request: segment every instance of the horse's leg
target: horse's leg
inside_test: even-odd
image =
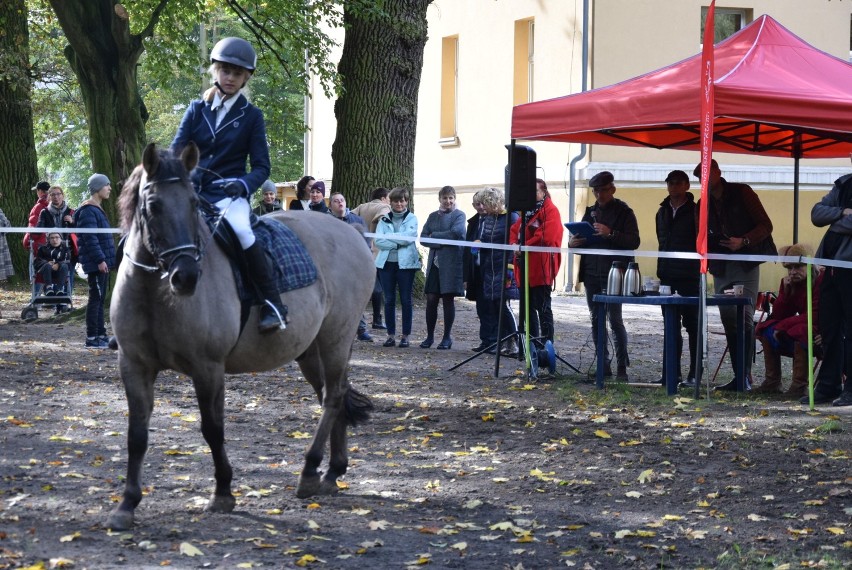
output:
[[[128,431],[127,435],[128,455],[127,473],[123,498],[120,504],[110,515],[106,526],[114,530],[125,530],[132,527],[135,509],[143,498],[140,480],[143,461],[148,445],[148,427],[154,403],[154,382],[158,371],[145,366],[142,362],[133,362],[119,353],[119,369],[124,386],[128,405]]]
[[[223,365],[219,363],[202,370],[196,370],[192,376],[201,417],[201,430],[205,440],[210,447],[215,469],[214,473],[216,484],[214,493],[206,507],[208,511],[220,513],[230,513],[234,509],[236,502],[231,490],[233,472],[224,447],[224,406],[225,394]]]
[[[303,498],[319,494],[332,494],[338,491],[336,481],[339,476],[345,473],[348,465],[348,458],[345,444],[347,423],[344,405],[344,398],[348,389],[347,370],[352,343],[334,342],[327,342],[321,347],[315,341],[298,364],[306,378],[317,391],[317,386],[322,386],[322,396],[323,412],[312,442],[305,455],[305,462],[297,488],[297,497]],[[321,481],[318,469],[323,457],[325,444],[331,437],[331,453],[328,471]]]

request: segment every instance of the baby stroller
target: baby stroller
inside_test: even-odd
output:
[[[30,302],[22,309],[21,319],[25,321],[32,321],[39,318],[39,308],[52,310],[54,315],[71,311],[73,307],[72,294],[73,294],[74,274],[73,267],[69,269],[64,295],[56,294],[52,291],[46,289],[43,279],[36,269],[35,262],[38,244],[32,244],[29,253],[29,272],[32,294]]]

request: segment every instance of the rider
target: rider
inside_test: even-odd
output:
[[[226,37],[217,42],[211,53],[211,64],[209,71],[215,85],[205,92],[201,100],[193,101],[186,111],[172,145],[173,151],[180,152],[191,140],[198,146],[200,153],[199,166],[192,172],[192,180],[200,196],[224,211],[224,215],[240,241],[252,280],[265,300],[258,325],[259,331],[263,333],[285,328],[287,309],[281,302],[275,283],[271,261],[255,238],[250,222],[251,207],[248,199],[270,175],[270,162],[263,114],[241,92],[254,72],[256,65],[256,53],[250,43],[238,37]],[[247,158],[251,165],[251,171],[246,173]]]

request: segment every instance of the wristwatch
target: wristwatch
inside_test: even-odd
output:
[[[743,246],[748,247],[750,244],[751,243],[749,238],[745,237],[742,240],[742,242]]]

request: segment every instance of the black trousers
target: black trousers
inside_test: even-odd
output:
[[[541,337],[546,340],[554,341],[554,321],[551,303],[551,286],[546,285],[531,287],[529,288],[530,308],[529,322],[525,324],[532,337]],[[521,314],[525,316],[525,302],[523,289],[521,290],[520,307]]]
[[[841,391],[842,376],[845,371],[852,370],[850,363],[852,359],[852,344],[849,340],[852,336],[852,294],[852,270],[843,268],[827,267],[821,283],[819,302],[819,325],[824,357],[817,378],[818,384],[814,390],[828,396],[837,396]],[[851,382],[847,380],[847,390],[852,390]]]

